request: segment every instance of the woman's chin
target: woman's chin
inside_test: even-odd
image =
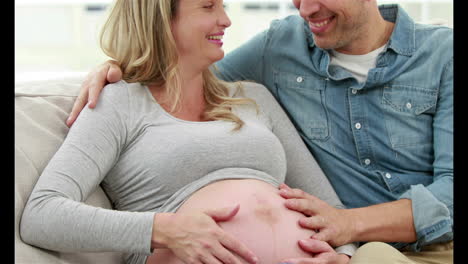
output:
[[[213,63],[214,63],[221,60],[222,59],[223,59],[225,54],[223,50],[221,49],[220,49],[216,51],[211,54],[210,55],[209,57],[212,62]]]

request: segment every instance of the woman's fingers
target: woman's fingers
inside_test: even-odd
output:
[[[214,252],[213,251],[213,256],[217,259],[221,261],[221,263],[228,264],[241,264],[244,262],[241,262],[239,258],[235,256],[232,252],[227,249],[220,244],[219,247],[219,249]]]
[[[223,231],[223,235],[220,239],[220,243],[227,249],[235,253],[244,259],[249,263],[255,264],[258,263],[258,259],[252,251],[246,246],[242,243],[241,243],[236,239],[229,234]],[[242,263],[240,262],[233,262],[236,263]]]
[[[205,213],[216,221],[218,222],[221,221],[227,221],[234,217],[238,212],[240,208],[240,206],[238,203],[237,205],[233,207],[229,207],[216,209],[206,210]]]
[[[248,262],[253,264],[258,262],[258,260],[252,251],[251,251],[243,244],[220,228],[219,232],[220,236],[218,239],[219,241],[224,247],[240,256]],[[239,211],[241,205],[236,205],[236,206],[205,211],[205,213],[217,222],[222,221],[228,221],[232,219]],[[223,262],[223,263],[241,263],[231,253],[227,254],[227,250],[224,255],[219,256]],[[231,261],[237,260],[234,262],[224,262],[224,261],[229,259]]]
[[[200,257],[200,259],[201,263],[206,264],[215,264],[232,263],[236,263],[234,262],[227,262],[221,261],[212,254],[208,254]]]

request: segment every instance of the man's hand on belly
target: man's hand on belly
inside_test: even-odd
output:
[[[362,241],[398,242],[413,243],[417,239],[412,211],[412,201],[408,199],[401,199],[394,201],[358,208],[346,209],[338,209],[334,208],[317,198],[298,189],[292,189],[283,184],[280,188],[280,195],[288,200],[285,203],[287,208],[300,212],[309,216],[299,220],[299,224],[303,227],[320,231],[311,237],[328,242],[333,246],[337,247],[351,242]]]
[[[299,245],[303,250],[312,254],[312,257],[308,258],[299,258],[287,259],[283,260],[280,264],[334,264],[347,264],[350,259],[347,255],[341,254],[336,253],[334,249],[326,242],[310,238],[309,239],[299,240]]]
[[[306,228],[318,231],[312,238],[328,242],[332,246],[337,247],[352,242],[353,236],[352,232],[356,229],[351,225],[353,224],[345,209],[338,209],[331,206],[316,197],[305,192],[299,189],[292,189],[283,183],[280,187],[280,194],[282,197],[287,199],[285,204],[288,209],[298,211],[308,216],[299,220],[299,225]]]

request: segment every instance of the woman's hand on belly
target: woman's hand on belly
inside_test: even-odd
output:
[[[152,238],[152,248],[168,248],[181,260],[185,263],[203,263],[207,264],[216,263],[228,263],[239,264],[243,263],[232,254],[234,253],[246,260],[249,263],[255,264],[258,261],[254,254],[243,244],[237,241],[234,237],[223,230],[216,222],[219,221],[228,221],[234,217],[239,210],[239,205],[233,208],[225,208],[212,210],[183,212],[177,213],[163,213],[155,215],[154,220]]]

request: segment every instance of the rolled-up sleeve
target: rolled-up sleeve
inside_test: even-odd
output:
[[[422,246],[439,242],[451,241],[453,238],[453,134],[453,59],[446,64],[439,92],[438,103],[433,123],[434,157],[433,167],[434,167],[434,182],[428,186],[418,185],[411,186],[411,188],[400,196],[400,199],[411,199],[414,219],[414,224],[417,235],[417,241],[409,245],[414,251],[419,251]]]

